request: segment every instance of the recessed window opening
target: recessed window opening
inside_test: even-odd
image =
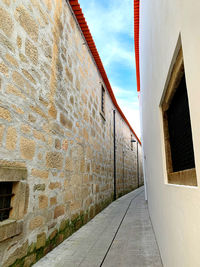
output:
[[[101,112],[104,113],[105,113],[105,90],[103,86],[101,88]]]
[[[131,151],[133,151],[133,141],[132,143],[133,137],[131,133]]]
[[[195,162],[193,144],[192,133],[188,95],[188,89],[186,83],[183,55],[182,48],[180,48],[178,55],[176,58],[170,74],[170,78],[164,96],[163,96],[161,105],[162,109],[164,132],[164,138],[165,148],[166,162],[168,182],[174,184],[188,185],[197,186],[197,180],[195,166]]]
[[[0,221],[3,221],[9,218],[9,214],[11,209],[12,209],[11,204],[11,199],[14,194],[12,193],[12,189],[13,183],[11,182],[0,182]]]
[[[168,123],[169,135],[171,151],[171,155],[173,172],[181,171],[183,170],[195,168],[194,156],[192,136],[191,126],[187,92],[186,85],[185,76],[184,74],[174,95],[171,103],[167,111]]]

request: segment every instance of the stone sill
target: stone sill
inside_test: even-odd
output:
[[[21,221],[19,221],[8,219],[7,220],[0,222],[0,242],[1,242],[7,239],[20,234],[22,232],[23,228],[23,222]]]
[[[197,186],[197,183],[196,172],[195,168],[191,169],[190,169],[182,171],[170,173],[168,175],[168,183],[173,184],[184,185],[193,186]]]

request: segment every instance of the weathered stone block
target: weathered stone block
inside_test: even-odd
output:
[[[61,206],[57,206],[54,210],[54,219],[58,217],[63,215],[65,213],[65,209],[64,205],[59,205]]]
[[[45,246],[46,240],[46,235],[44,232],[38,235],[37,236],[36,249],[38,249],[44,246]]]
[[[32,75],[26,70],[23,69],[22,71],[24,75],[28,80],[34,84],[36,84],[36,82]]]
[[[32,254],[25,258],[24,264],[23,267],[29,267],[33,265],[34,262],[35,264],[36,260],[36,254],[34,254],[36,253]]]
[[[24,111],[20,108],[14,105],[12,105],[12,107],[14,110],[15,111],[17,112],[15,113],[22,115],[20,114],[24,114]]]
[[[6,37],[1,34],[0,35],[0,43],[6,48],[13,52],[15,51],[15,49],[13,45]]]
[[[20,60],[24,63],[28,63],[28,61],[24,54],[20,53],[19,54]]]
[[[70,96],[70,102],[73,106],[74,102],[74,97],[72,96]]]
[[[81,201],[73,201],[72,203],[71,201],[70,208],[71,212],[78,211],[76,210],[80,210],[81,206]]]
[[[70,221],[62,220],[60,225],[59,230],[62,231],[66,228],[69,222]]]
[[[38,197],[39,203],[39,209],[44,209],[48,207],[48,197],[45,195],[41,195]]]
[[[32,169],[31,171],[31,175],[36,176],[34,177],[38,177],[42,179],[47,179],[48,177],[49,172],[44,170]]]
[[[8,94],[12,94],[19,97],[23,99],[26,99],[26,97],[19,89],[14,86],[10,84],[10,86],[9,84],[6,88],[6,93]]]
[[[55,197],[51,197],[50,200],[50,205],[52,206],[57,204],[57,198]]]
[[[27,171],[24,164],[20,162],[7,162],[2,160],[1,162],[0,160],[0,165],[1,165],[0,169],[0,173],[1,181],[11,181],[16,182],[21,180],[25,180],[27,177]]]
[[[59,235],[56,240],[56,245],[58,245],[63,242],[64,238],[64,235],[63,234],[59,234]]]
[[[66,192],[64,198],[65,203],[67,201],[73,201],[74,199],[74,195],[72,191],[68,191],[70,192]]]
[[[36,130],[34,130],[33,133],[35,138],[44,142],[45,142],[45,137],[43,133]]]
[[[57,182],[53,183],[51,182],[49,186],[49,189],[54,190],[54,189],[61,188],[61,183]]]
[[[55,148],[59,150],[60,148],[61,150],[61,143],[59,139],[56,139],[55,142]]]
[[[34,156],[35,152],[35,146],[36,146],[34,141],[26,138],[25,137],[21,137],[20,141],[20,145],[21,157],[28,160],[32,160]]]
[[[68,147],[68,141],[69,140],[65,139],[62,144],[62,149],[66,151],[67,151]]]
[[[20,24],[29,36],[35,41],[39,40],[38,39],[38,25],[31,15],[29,13],[25,8],[24,6],[19,6],[16,10],[16,18],[19,22]]]
[[[16,235],[19,235],[22,231],[23,226],[23,222],[17,222],[13,220],[7,220],[0,223],[0,242],[1,242]]]
[[[12,65],[16,67],[18,67],[18,63],[16,59],[12,56],[10,54],[6,54],[6,60]]]
[[[14,83],[18,86],[23,89],[25,89],[26,83],[26,82],[22,75],[16,71],[14,71],[12,76],[13,80]]]
[[[0,29],[4,31],[3,32],[8,36],[11,36],[13,31],[13,23],[12,19],[10,15],[5,9],[1,8],[0,9]]]
[[[84,128],[83,131],[83,137],[86,142],[88,142],[88,136],[89,138],[88,131],[88,130]]]
[[[7,131],[6,144],[6,148],[9,150],[15,150],[16,148],[17,136],[17,132],[15,128],[13,127],[8,127]]]
[[[46,119],[47,119],[47,116],[43,110],[38,106],[33,106],[31,105],[30,107],[32,111],[33,111],[38,114],[42,117]]]
[[[34,64],[37,65],[38,61],[38,52],[37,47],[32,44],[32,42],[31,42],[27,39],[26,38],[25,45],[25,53]]]
[[[21,48],[22,44],[22,40],[20,36],[17,36],[17,44],[18,48]]]
[[[71,157],[66,157],[65,168],[65,170],[69,171],[73,171],[73,161]]]
[[[45,186],[46,188],[45,184],[37,184],[35,185],[34,186],[34,191],[45,191]]]
[[[10,111],[9,111],[6,109],[2,107],[0,107],[0,118],[1,118],[10,122],[12,120],[11,117]]]
[[[67,116],[63,116],[65,115],[61,113],[60,116],[60,121],[62,125],[70,130],[71,130],[73,125],[71,121],[67,118],[65,117]]]
[[[67,67],[65,68],[66,74],[67,76],[70,81],[73,82],[73,76],[69,68]]]
[[[58,232],[58,230],[56,228],[50,235],[49,237],[51,241],[54,237],[55,237]]]
[[[76,82],[76,88],[79,92],[81,88],[81,86],[80,81],[77,79]]]
[[[40,216],[37,216],[32,219],[31,220],[29,224],[29,229],[32,230],[37,229],[35,228],[41,227],[44,223],[44,217]]]
[[[48,113],[52,118],[56,119],[57,115],[57,111],[54,105],[52,103],[48,111]]]
[[[0,125],[0,147],[2,145],[2,141],[4,133],[5,127],[4,125]]]
[[[62,169],[63,165],[63,157],[62,153],[58,152],[48,152],[46,155],[46,166],[49,168],[53,168]]]
[[[0,63],[0,72],[6,76],[8,77],[8,74],[9,70],[7,66],[3,63]]]
[[[31,130],[30,126],[26,124],[22,124],[21,128],[21,132],[25,134],[27,134],[31,132]]]
[[[29,114],[29,118],[28,116],[29,121],[33,123],[37,121],[36,120],[35,116],[34,116],[31,114]]]

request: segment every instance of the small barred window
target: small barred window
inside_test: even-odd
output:
[[[103,86],[101,88],[101,109],[102,113],[105,113],[105,90]]]
[[[11,182],[0,182],[0,221],[2,221],[8,219],[9,217],[10,210],[12,209],[11,204],[11,199],[14,194],[12,193],[12,189],[13,183]]]

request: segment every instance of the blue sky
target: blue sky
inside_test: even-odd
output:
[[[133,0],[78,0],[82,9],[94,40],[110,82],[118,103],[131,125],[140,137],[139,114],[139,109],[138,96],[136,86],[135,61],[134,54],[134,39],[133,35],[134,31],[133,8]]]

